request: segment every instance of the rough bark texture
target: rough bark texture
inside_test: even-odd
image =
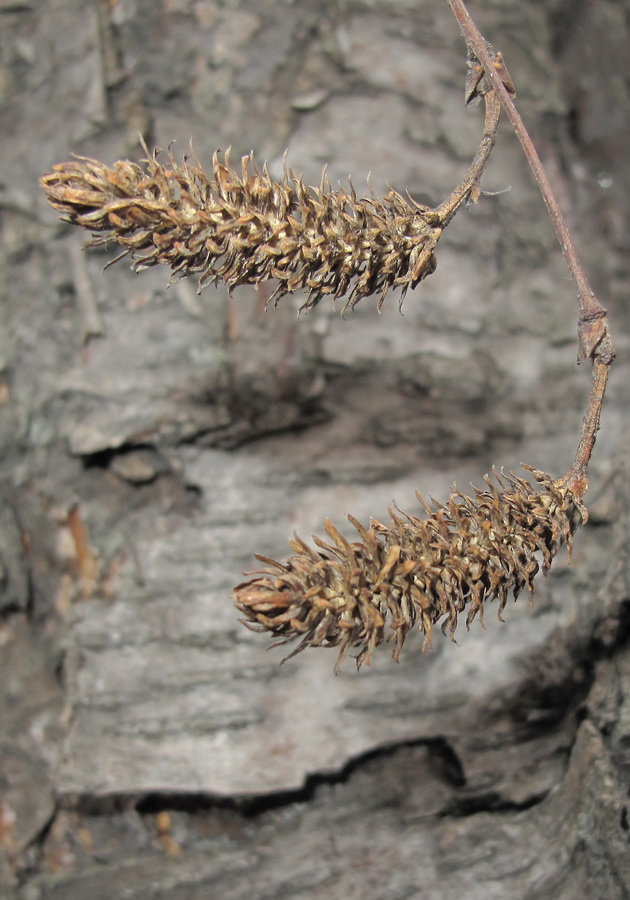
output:
[[[393,295],[379,317],[368,299],[344,320],[324,304],[297,320],[300,297],[264,314],[265,290],[212,288],[197,297],[193,281],[167,288],[163,270],[133,275],[124,265],[100,272],[112,254],[80,252],[81,236],[59,223],[36,187],[38,176],[74,152],[102,159],[140,158],[137,135],[183,154],[191,137],[202,161],[232,143],[236,155],[254,150],[279,175],[286,147],[290,165],[316,185],[325,162],[331,179],[409,191],[419,202],[438,203],[461,177],[481,131],[481,113],[463,110],[464,50],[455,22],[443,0],[102,0],[0,1],[0,111],[2,246],[0,361],[0,614],[0,894],[9,898],[371,898],[624,898],[630,896],[630,821],[626,804],[630,771],[630,471],[627,456],[629,233],[630,14],[619,1],[477,0],[470,9],[509,64],[520,104],[574,224],[597,289],[608,308],[619,353],[591,471],[590,524],[578,534],[571,567],[559,559],[537,592],[533,613],[523,599],[508,607],[505,625],[488,616],[452,645],[438,636],[429,656],[409,637],[399,666],[382,650],[368,670],[333,675],[334,653],[314,649],[278,668],[279,655],[239,624],[229,594],[256,551],[281,559],[290,533],[320,531],[323,519],[383,517],[392,500],[410,510],[415,489],[445,499],[451,483],[479,483],[493,464],[516,470],[520,459],[560,477],[569,466],[588,389],[588,372],[575,366],[575,298],[543,207],[506,124],[482,186],[502,192],[459,214],[442,241],[438,271],[407,297],[402,317]]]

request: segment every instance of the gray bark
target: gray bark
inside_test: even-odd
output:
[[[430,898],[624,898],[630,895],[628,792],[630,731],[628,399],[628,170],[630,14],[617,2],[471,2],[471,11],[509,64],[521,108],[566,207],[597,290],[608,309],[618,354],[590,475],[590,524],[578,533],[570,567],[563,554],[537,589],[533,609],[521,597],[500,623],[489,613],[453,644],[438,634],[429,655],[411,635],[398,666],[381,647],[370,668],[333,675],[334,654],[313,649],[278,667],[282,654],[239,624],[229,593],[257,552],[283,559],[291,533],[321,533],[323,518],[385,518],[392,502],[415,511],[414,490],[445,500],[451,484],[479,484],[493,465],[516,471],[521,460],[560,477],[570,464],[588,391],[588,370],[575,367],[576,297],[541,201],[507,123],[483,180],[484,190],[502,192],[459,214],[438,246],[438,270],[398,307],[391,295],[380,317],[368,299],[344,320],[325,304],[297,319],[300,297],[265,313],[266,290],[213,288],[198,296],[191,281],[167,288],[165,269],[133,275],[124,264],[101,271],[114,252],[80,252],[81,237],[58,222],[37,188],[37,177],[74,152],[101,159],[140,158],[137,134],[183,155],[190,139],[202,161],[231,144],[234,159],[251,150],[278,176],[287,147],[289,165],[317,184],[325,162],[332,182],[352,176],[357,191],[396,189],[435,204],[459,181],[482,130],[481,112],[463,109],[464,47],[446,1],[106,0],[0,3],[2,279],[0,350],[1,529],[0,534],[0,786],[0,885],[10,898]]]

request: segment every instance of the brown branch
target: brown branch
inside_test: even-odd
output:
[[[593,361],[591,387],[586,410],[584,415],[582,429],[579,444],[572,464],[566,475],[557,484],[566,485],[573,495],[581,499],[588,487],[587,468],[600,424],[601,411],[607,383],[611,360],[607,361],[600,358],[596,355]]]
[[[514,129],[538,184],[572,275],[577,285],[582,319],[602,318],[606,311],[594,295],[580,261],[554,192],[542,163],[520,115],[496,67],[490,46],[480,33],[467,11],[463,0],[448,0],[463,33],[468,46],[473,50],[493,88],[496,92]]]
[[[578,363],[588,359],[593,360],[593,374],[590,394],[578,449],[572,465],[564,479],[580,500],[587,486],[586,470],[599,428],[600,414],[610,366],[615,358],[615,351],[609,335],[606,310],[596,297],[589,283],[552,187],[539,156],[512,99],[513,89],[510,81],[506,79],[500,54],[495,54],[470,17],[463,0],[447,0],[468,46],[469,55],[477,59],[485,77],[497,95],[511,123],[538,184],[571,274],[577,286],[580,311],[578,322]]]
[[[501,111],[501,104],[494,90],[490,90],[485,95],[486,110],[484,126],[484,132],[477,151],[467,171],[460,182],[445,201],[436,208],[445,227],[450,221],[464,201],[471,200],[476,201],[479,193],[479,182],[495,143]]]

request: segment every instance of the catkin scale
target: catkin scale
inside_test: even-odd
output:
[[[478,616],[483,621],[484,603],[497,599],[499,619],[511,592],[516,598],[523,589],[533,592],[533,580],[541,566],[545,574],[563,543],[571,551],[574,529],[587,516],[583,506],[563,483],[554,481],[545,473],[526,467],[540,485],[538,489],[514,475],[486,478],[486,490],[476,489],[472,498],[454,490],[447,502],[430,505],[417,495],[428,515],[423,519],[391,509],[389,526],[372,519],[369,528],[349,517],[361,540],[350,542],[328,521],[324,524],[331,543],[315,537],[316,551],[296,537],[290,542],[295,555],[283,563],[258,556],[268,567],[234,589],[234,601],[249,628],[271,633],[278,643],[301,640],[291,656],[309,646],[339,647],[338,668],[349,649],[357,650],[357,666],[369,662],[373,650],[387,639],[393,642],[393,656],[397,660],[408,632],[416,625],[424,637],[424,650],[431,646],[434,625],[439,624],[453,639],[460,615],[466,611],[466,627]]]
[[[240,175],[230,167],[229,151],[222,162],[215,153],[210,177],[195,158],[185,158],[180,165],[169,152],[166,166],[148,150],[144,168],[128,161],[115,162],[112,169],[95,160],[81,157],[55,166],[40,181],[50,203],[67,221],[97,233],[90,245],[116,242],[125,249],[121,255],[134,254],[136,269],[161,264],[171,267],[174,278],[198,274],[200,287],[222,281],[230,287],[277,279],[273,300],[302,289],[307,293],[303,308],[311,308],[326,295],[334,299],[347,295],[346,310],[368,295],[379,294],[379,309],[390,288],[399,287],[403,295],[436,269],[434,252],[448,215],[406,199],[392,189],[386,198],[358,199],[354,188],[333,190],[324,175],[319,188],[309,187],[286,166],[282,181],[272,181],[265,165],[260,173],[251,156],[243,157]]]

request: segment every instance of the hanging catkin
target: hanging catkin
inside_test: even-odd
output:
[[[353,188],[334,190],[324,176],[318,188],[309,187],[287,167],[282,181],[272,181],[265,165],[260,173],[250,157],[243,157],[240,175],[230,167],[228,152],[222,162],[215,153],[211,175],[207,176],[196,159],[187,158],[179,165],[170,152],[166,165],[148,150],[144,168],[129,161],[117,161],[111,168],[98,161],[81,157],[56,166],[40,180],[50,203],[68,221],[99,234],[90,245],[116,242],[136,258],[135,269],[161,264],[171,267],[175,277],[198,274],[200,286],[221,281],[231,287],[277,279],[273,300],[299,290],[306,291],[305,308],[313,307],[324,296],[336,298],[348,295],[344,310],[368,295],[379,294],[379,309],[390,288],[400,287],[403,295],[436,269],[434,252],[448,215],[408,200],[392,190],[385,199],[358,199]]]
[[[555,482],[543,472],[526,467],[538,482],[538,489],[524,479],[511,475],[486,479],[486,490],[474,489],[474,498],[454,490],[446,504],[428,504],[417,495],[427,514],[423,519],[391,509],[389,526],[372,519],[368,529],[349,517],[361,540],[350,543],[328,520],[324,525],[332,543],[313,538],[319,550],[312,549],[296,536],[290,544],[296,554],[284,563],[258,556],[269,567],[235,589],[234,600],[250,628],[271,633],[279,643],[301,640],[293,655],[309,646],[339,647],[338,665],[350,649],[357,650],[357,664],[368,663],[373,649],[386,640],[393,642],[393,656],[397,660],[407,634],[415,625],[424,636],[424,649],[431,645],[434,624],[453,637],[460,615],[465,614],[467,627],[477,615],[483,620],[484,603],[497,600],[500,619],[511,591],[515,597],[525,588],[533,592],[533,579],[541,567],[546,573],[560,547],[566,543],[570,553],[575,527],[585,519],[585,510],[562,482]]]

